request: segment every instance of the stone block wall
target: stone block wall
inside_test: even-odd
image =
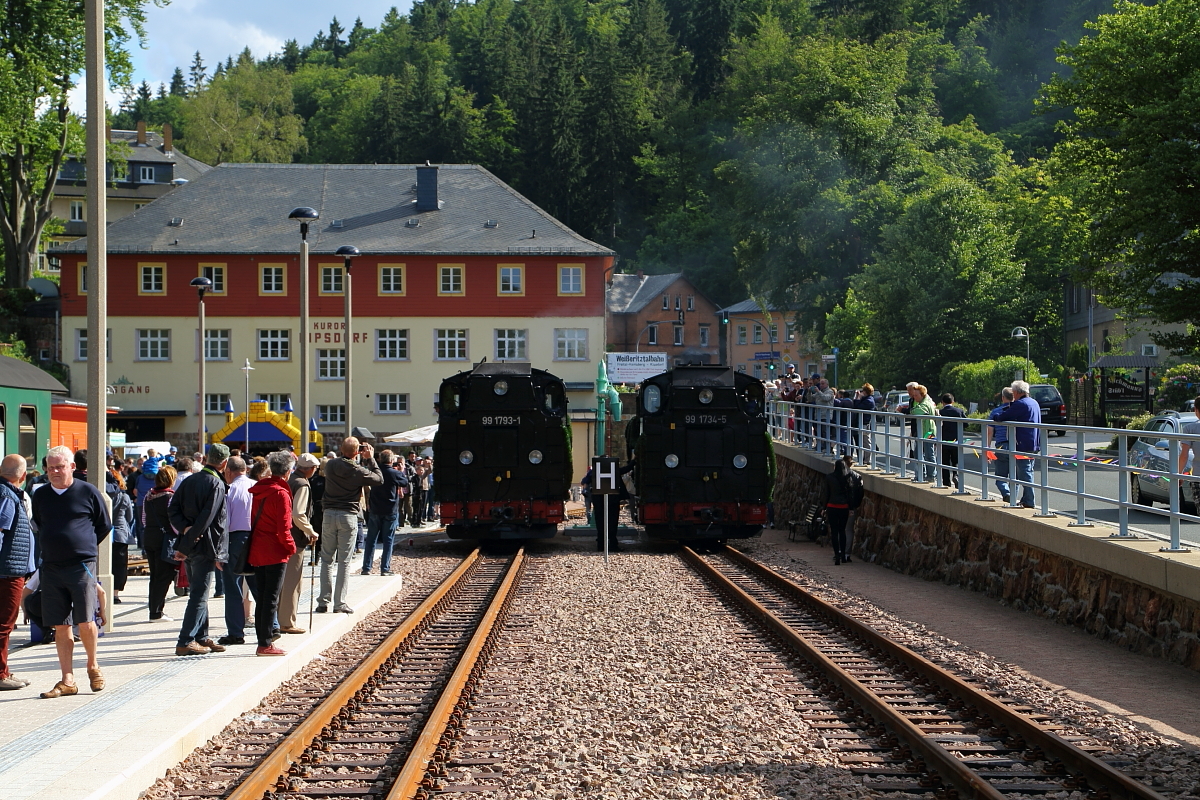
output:
[[[880,564],[899,572],[983,592],[1014,607],[1082,629],[1132,651],[1200,670],[1200,603],[1079,562],[1020,541],[949,518],[927,508],[870,491],[869,479],[865,500],[854,520],[853,553],[863,560]],[[823,478],[817,470],[780,453],[775,510],[779,521],[798,519]],[[913,492],[929,491],[915,486]]]

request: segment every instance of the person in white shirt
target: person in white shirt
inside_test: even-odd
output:
[[[246,547],[251,527],[251,496],[248,489],[256,483],[247,476],[247,463],[241,456],[232,456],[227,460],[224,475],[227,485],[226,505],[228,516],[229,541],[228,548],[230,561],[235,560],[235,553]],[[230,569],[221,569],[224,592],[227,635],[218,639],[220,645],[244,645],[244,625],[249,614],[250,600],[246,576],[234,575]]]

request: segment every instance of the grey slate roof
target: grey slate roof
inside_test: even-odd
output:
[[[308,206],[318,210],[321,219],[311,224],[308,239],[313,254],[331,254],[341,245],[355,245],[365,254],[466,254],[524,256],[546,255],[609,256],[614,252],[575,233],[478,165],[442,165],[439,170],[439,210],[417,212],[415,206],[416,165],[223,164],[140,210],[118,220],[108,227],[109,253],[266,254],[294,253],[299,247],[299,225],[287,215],[296,207]],[[86,240],[80,239],[65,247],[66,252],[86,251]],[[408,219],[420,220],[416,228],[405,225]],[[487,220],[496,220],[496,227],[486,227]]]
[[[617,274],[611,275],[612,283],[606,290],[606,308],[611,313],[636,313],[654,300],[658,300],[671,284],[683,276],[683,272],[657,275]]]
[[[171,163],[175,165],[174,178],[183,178],[190,181],[211,170],[213,167],[183,154],[176,148],[169,154],[163,151],[164,141],[162,134],[154,131],[146,131],[146,146],[137,146],[137,131],[121,130],[111,130],[110,135],[111,141],[125,143],[129,148],[127,160],[131,162],[158,163]]]
[[[0,386],[6,387],[46,391],[57,394],[67,394],[68,390],[58,380],[48,373],[33,365],[15,358],[7,356],[0,356]]]

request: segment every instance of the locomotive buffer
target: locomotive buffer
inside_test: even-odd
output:
[[[612,528],[617,522],[609,518],[609,506],[606,496],[620,493],[618,473],[618,459],[614,457],[602,456],[593,457],[592,465],[593,477],[591,490],[592,494],[602,496],[604,501],[599,504],[603,511],[603,523],[597,518],[596,523],[600,529],[604,550],[604,560],[607,565],[609,557],[609,538]]]

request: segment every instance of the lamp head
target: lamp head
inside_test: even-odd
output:
[[[335,252],[335,254],[344,258],[345,269],[349,270],[351,266],[351,260],[360,255],[360,251],[357,247],[350,245],[342,245]]]
[[[211,290],[213,283],[211,279],[207,277],[197,277],[190,280],[190,285],[197,289],[199,297],[202,299],[206,291]]]
[[[288,217],[290,219],[299,220],[302,239],[306,239],[309,222],[319,219],[319,214],[315,209],[308,207],[297,207],[291,211]]]

